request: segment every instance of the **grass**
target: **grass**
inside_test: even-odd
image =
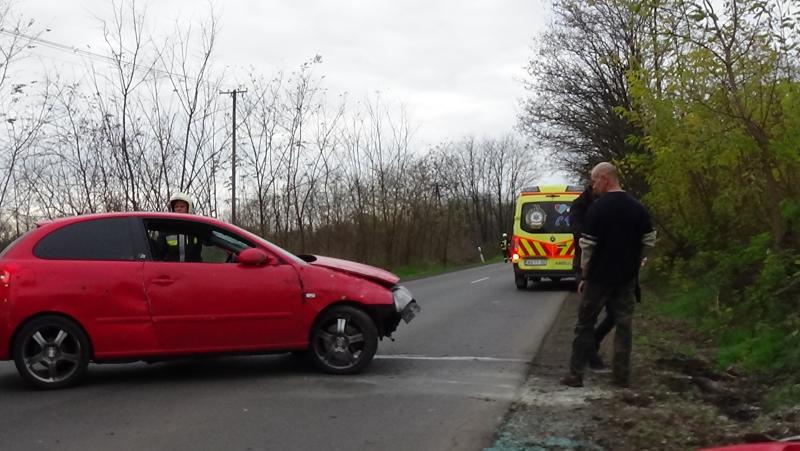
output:
[[[678,319],[688,330],[679,336],[674,335],[674,331],[647,331],[637,338],[637,343],[644,345],[659,343],[662,348],[674,350],[683,349],[685,354],[694,355],[692,347],[700,345],[704,348],[710,345],[718,368],[722,369],[735,366],[749,373],[756,374],[773,382],[766,395],[769,408],[800,404],[800,377],[796,376],[800,363],[800,333],[786,330],[785,325],[749,320],[719,304],[716,299],[717,291],[712,287],[699,284],[678,289],[652,283],[647,286],[642,314]],[[707,340],[706,343],[692,343],[692,340]]]
[[[778,384],[776,388],[770,392],[766,398],[767,407],[772,410],[777,410],[789,406],[796,406],[800,405],[800,382],[793,383],[790,381]]]
[[[680,291],[664,289],[654,291],[655,298],[659,299],[657,311],[660,313],[672,317],[685,319],[704,318],[707,314],[709,310],[709,304],[713,302],[714,292],[712,288],[708,287],[697,287],[699,288],[684,291]]]
[[[748,371],[762,371],[766,370],[772,372],[780,371],[785,363],[786,347],[789,343],[784,333],[778,330],[766,330],[760,331],[752,330],[734,329],[720,339],[720,346],[717,356],[718,363],[722,366],[727,366],[740,361]]]

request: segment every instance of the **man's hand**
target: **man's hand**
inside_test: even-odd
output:
[[[577,289],[577,293],[582,295],[585,290],[586,285],[586,281],[585,280],[581,280],[578,285]]]

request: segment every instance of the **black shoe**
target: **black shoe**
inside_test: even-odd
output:
[[[605,365],[602,359],[598,354],[594,354],[594,355],[590,357],[589,364],[590,369],[599,370],[605,369]]]
[[[579,388],[579,387],[583,387],[583,383],[582,376],[572,374],[568,374],[568,375],[561,379],[560,383],[567,386]]]
[[[630,381],[628,378],[614,377],[613,378],[612,383],[616,386],[620,388],[630,388]]]

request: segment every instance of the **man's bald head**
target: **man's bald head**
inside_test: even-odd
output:
[[[618,181],[618,175],[616,167],[612,164],[608,162],[601,162],[593,168],[591,173],[593,178],[596,175],[604,175],[610,178]]]
[[[602,195],[610,191],[616,191],[621,189],[619,183],[619,178],[617,170],[615,166],[608,162],[601,162],[594,167],[591,172],[592,188],[595,195]]]

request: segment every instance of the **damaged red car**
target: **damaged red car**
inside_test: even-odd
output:
[[[304,351],[322,371],[335,374],[354,374],[364,369],[374,357],[380,338],[391,336],[403,319],[407,323],[420,311],[417,302],[394,274],[371,266],[332,258],[294,255],[251,233],[218,220],[185,214],[136,212],[78,216],[42,223],[0,252],[0,360],[13,360],[21,376],[37,388],[60,388],[76,384],[85,375],[89,362],[104,363],[170,359],[194,355]]]

